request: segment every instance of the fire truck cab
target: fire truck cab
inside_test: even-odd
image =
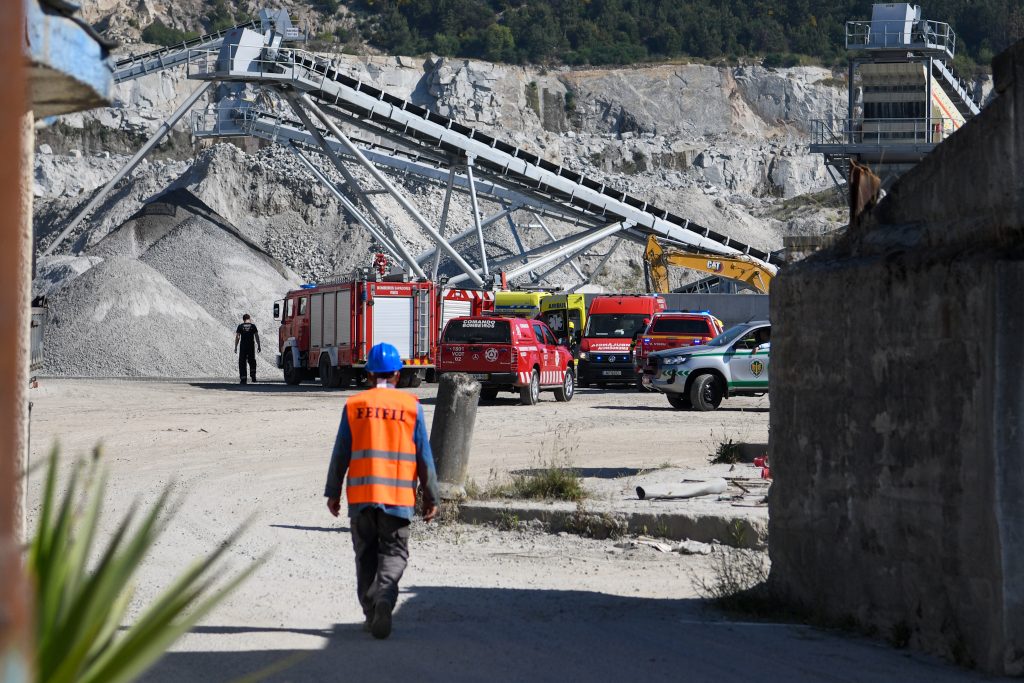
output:
[[[666,306],[664,298],[656,295],[616,295],[595,297],[591,303],[580,346],[578,369],[580,387],[587,387],[591,382],[602,386],[608,383],[622,383],[635,384],[639,377],[634,367],[631,348],[635,338],[640,334],[656,313],[664,311]]]
[[[304,380],[317,378],[324,387],[348,387],[353,380],[361,384],[365,378],[365,361],[371,346],[381,342],[392,343],[399,351],[405,363],[398,386],[417,387],[434,366],[434,351],[437,335],[435,289],[431,282],[389,282],[354,280],[304,286],[287,294],[286,298],[274,304],[275,319],[280,319],[278,366],[282,370],[286,383],[296,385]]]

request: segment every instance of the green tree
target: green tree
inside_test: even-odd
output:
[[[156,19],[142,31],[141,36],[145,42],[165,46],[169,46],[179,44],[197,36],[193,33],[187,33],[167,26],[160,20]]]
[[[492,24],[484,31],[484,50],[483,55],[488,61],[501,62],[511,61],[515,60],[516,48],[512,32],[508,27],[497,24]]]

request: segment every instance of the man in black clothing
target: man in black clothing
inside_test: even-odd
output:
[[[250,314],[243,314],[242,323],[236,328],[235,345],[235,352],[239,352],[239,364],[240,384],[244,385],[247,383],[246,376],[246,365],[248,364],[252,382],[256,383],[256,351],[261,352],[261,345],[257,327],[251,321]]]

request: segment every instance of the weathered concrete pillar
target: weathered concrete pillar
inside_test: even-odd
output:
[[[463,373],[445,373],[440,379],[430,437],[431,446],[435,460],[442,498],[458,498],[465,495],[465,485],[477,409],[481,387],[480,383]]]
[[[995,61],[996,100],[896,183],[886,198],[835,245],[785,269],[773,285],[771,305],[773,321],[770,458],[774,482],[769,495],[771,584],[780,596],[825,620],[857,624],[894,642],[930,651],[996,674],[1024,675],[1024,344],[1024,45],[1022,41]]]

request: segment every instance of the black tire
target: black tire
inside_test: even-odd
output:
[[[480,399],[486,401],[492,401],[496,399],[498,392],[498,388],[482,388],[480,394]]]
[[[571,400],[575,393],[575,379],[571,367],[566,369],[566,371],[562,386],[554,391],[555,395],[556,401],[561,402],[567,402]]]
[[[329,373],[329,387],[336,389],[342,387],[346,378],[345,369],[340,367],[332,366]]]
[[[695,410],[702,411],[712,411],[719,407],[724,397],[724,389],[721,382],[714,374],[703,374],[694,379],[690,389],[690,402]]]
[[[535,405],[539,402],[540,384],[540,379],[538,370],[536,368],[531,371],[531,380],[529,384],[520,388],[520,401],[522,405]]]
[[[320,386],[325,389],[330,388],[331,384],[331,378],[332,370],[329,356],[325,354],[321,354],[318,373]]]
[[[302,371],[294,366],[293,355],[290,348],[285,350],[283,365],[283,371],[284,381],[289,385],[298,385],[302,379]]]
[[[415,372],[410,375],[407,385],[410,388],[416,388],[420,386],[422,382],[422,379],[418,372]]]
[[[408,372],[401,372],[398,381],[396,385],[397,388],[408,388],[410,380],[410,376]]]
[[[678,410],[688,410],[692,409],[692,405],[688,396],[682,393],[666,393],[667,398],[672,407]]]
[[[351,367],[339,367],[337,370],[337,386],[344,389],[351,387],[353,373]]]

